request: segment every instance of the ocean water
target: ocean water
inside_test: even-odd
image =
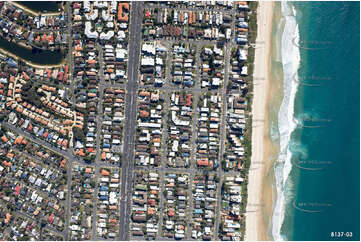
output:
[[[278,132],[280,151],[275,167],[275,173],[277,192],[277,200],[274,206],[272,221],[272,236],[276,240],[360,240],[360,234],[360,91],[360,13],[359,2],[281,2],[281,22],[283,31],[279,31],[280,51],[283,75],[283,97],[278,116]]]

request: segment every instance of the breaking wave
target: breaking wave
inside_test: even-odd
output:
[[[291,194],[287,194],[290,189],[285,187],[293,185],[287,181],[292,168],[291,160],[292,156],[292,153],[290,145],[291,139],[291,135],[297,126],[296,120],[294,118],[294,103],[298,85],[299,84],[293,80],[298,80],[298,71],[300,60],[300,56],[299,47],[293,42],[299,39],[299,34],[298,25],[296,21],[296,10],[292,5],[286,2],[282,2],[281,5],[282,13],[282,17],[285,24],[282,36],[281,48],[283,75],[283,98],[278,115],[278,124],[280,140],[280,152],[275,167],[275,176],[277,191],[277,200],[274,208],[272,220],[272,236],[275,241],[283,240],[287,240],[284,235],[281,234],[281,229],[283,224],[285,213],[285,206],[290,198]]]

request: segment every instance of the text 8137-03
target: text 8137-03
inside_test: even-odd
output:
[[[331,237],[336,238],[340,238],[347,237],[349,238],[353,236],[353,233],[351,232],[332,232],[330,233]]]

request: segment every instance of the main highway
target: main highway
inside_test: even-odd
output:
[[[123,161],[121,166],[122,170],[121,189],[121,194],[122,198],[120,208],[120,225],[119,232],[120,240],[129,240],[129,227],[131,206],[130,208],[132,179],[134,162],[134,152],[136,117],[137,100],[138,80],[139,75],[138,68],[140,55],[141,35],[143,11],[143,2],[132,2],[131,7],[129,33],[130,31],[128,50],[128,81],[126,85],[126,102],[125,113],[124,136],[123,157]]]

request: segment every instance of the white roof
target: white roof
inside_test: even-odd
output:
[[[142,51],[146,52],[150,54],[155,55],[155,48],[154,44],[152,44],[144,43],[142,46]]]
[[[146,58],[142,58],[141,63],[142,66],[154,66],[154,60],[153,58],[145,57]]]
[[[89,21],[85,22],[85,31],[84,29],[85,35],[89,38],[98,38],[98,33],[95,31],[92,32],[91,29],[92,28],[91,23],[92,22]]]
[[[114,31],[109,31],[106,33],[102,32],[100,35],[100,39],[103,39],[108,40],[114,36]]]

